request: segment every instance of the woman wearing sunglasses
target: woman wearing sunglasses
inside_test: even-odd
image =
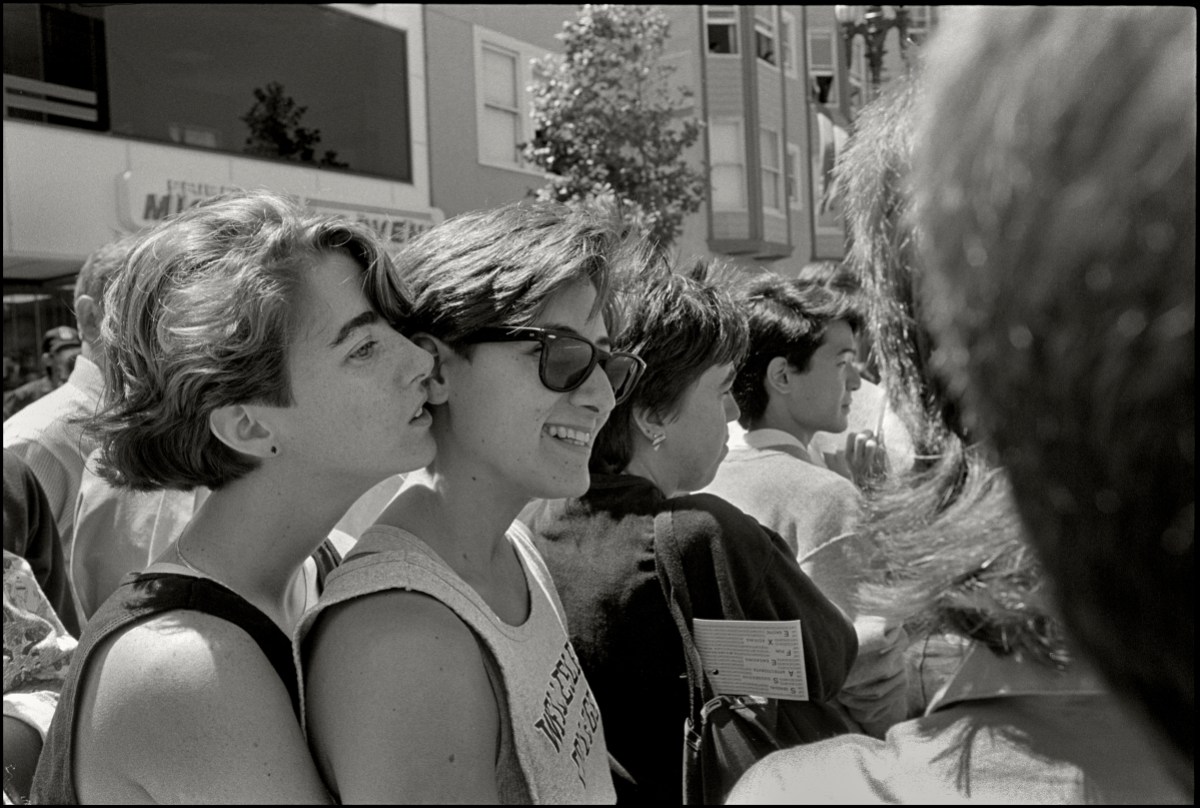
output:
[[[631,292],[618,346],[646,358],[648,369],[634,393],[616,408],[598,437],[591,461],[591,487],[583,497],[544,504],[534,510],[531,522],[538,546],[557,583],[581,666],[591,681],[604,717],[610,753],[637,781],[631,801],[678,805],[682,800],[681,729],[688,712],[688,686],[682,641],[662,592],[656,565],[656,524],[670,523],[669,538],[685,572],[694,618],[801,621],[810,701],[782,703],[780,708],[801,738],[816,740],[851,731],[830,701],[839,691],[858,648],[853,627],[802,572],[783,539],[725,501],[710,495],[688,495],[711,482],[726,451],[727,423],[739,415],[730,388],[749,343],[745,319],[728,295],[706,277],[713,269],[700,263],[688,276],[664,271]]]
[[[587,490],[591,445],[615,404],[631,392],[644,366],[636,356],[610,351],[609,289],[617,264],[634,255],[608,222],[553,206],[521,205],[457,217],[410,243],[398,260],[399,271],[414,292],[418,342],[436,357],[429,388],[438,456],[426,469],[409,475],[401,491],[330,579],[318,609],[301,625],[296,646],[304,665],[309,740],[327,787],[344,802],[437,803],[543,802],[547,803],[612,802],[615,797],[599,710],[569,640],[554,585],[516,514],[532,499],[576,496]]]

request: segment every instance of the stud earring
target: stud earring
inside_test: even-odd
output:
[[[276,446],[272,446],[270,450],[273,455],[278,454],[278,450]]]

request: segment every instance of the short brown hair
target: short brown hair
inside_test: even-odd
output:
[[[99,472],[112,483],[140,490],[205,486],[214,490],[256,468],[259,462],[228,447],[211,433],[208,416],[219,407],[250,401],[283,407],[292,403],[286,356],[294,333],[307,270],[326,253],[344,252],[365,269],[364,293],[372,306],[389,322],[400,326],[410,313],[409,303],[376,236],[369,228],[344,219],[316,215],[290,198],[264,191],[230,193],[202,203],[165,221],[140,240],[106,289],[101,335],[106,361],[106,405],[87,427],[103,447]]]
[[[712,262],[698,261],[682,274],[673,272],[662,262],[646,269],[641,282],[630,285],[621,295],[624,329],[613,343],[614,350],[628,351],[642,357],[647,368],[630,397],[616,407],[597,436],[590,466],[594,473],[619,473],[629,464],[634,446],[633,412],[636,407],[665,417],[676,413],[688,388],[709,368],[726,363],[740,364],[748,343],[745,321],[726,289],[734,270]]]
[[[461,215],[440,224],[405,245],[396,257],[396,270],[414,294],[414,311],[410,329],[428,332],[460,351],[472,333],[484,327],[528,325],[556,293],[577,280],[589,280],[597,290],[596,306],[613,328],[610,289],[638,263],[640,245],[615,218],[599,211],[545,203],[523,202]]]

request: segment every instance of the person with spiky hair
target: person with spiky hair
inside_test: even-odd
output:
[[[855,729],[880,737],[892,725],[907,718],[905,652],[908,641],[902,627],[858,610],[851,596],[871,566],[872,549],[854,534],[863,495],[851,480],[821,465],[811,444],[815,432],[844,430],[861,382],[856,361],[862,317],[856,297],[828,285],[785,279],[769,274],[751,280],[735,299],[748,325],[749,345],[746,359],[739,367],[732,391],[740,411],[739,423],[748,431],[730,439],[728,453],[705,491],[727,500],[784,538],[802,569],[853,622],[860,648],[837,701]],[[848,439],[846,446],[867,460],[854,466],[861,469],[883,455],[869,432]]]

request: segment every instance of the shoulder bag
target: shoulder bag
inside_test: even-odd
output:
[[[691,600],[677,544],[673,539],[671,513],[667,511],[656,515],[654,545],[657,573],[669,609],[678,628],[686,662],[689,685],[689,712],[684,722],[682,801],[687,805],[722,804],[739,778],[751,765],[772,752],[804,743],[780,709],[778,700],[752,696],[716,695],[703,666],[691,632],[692,613]]]

